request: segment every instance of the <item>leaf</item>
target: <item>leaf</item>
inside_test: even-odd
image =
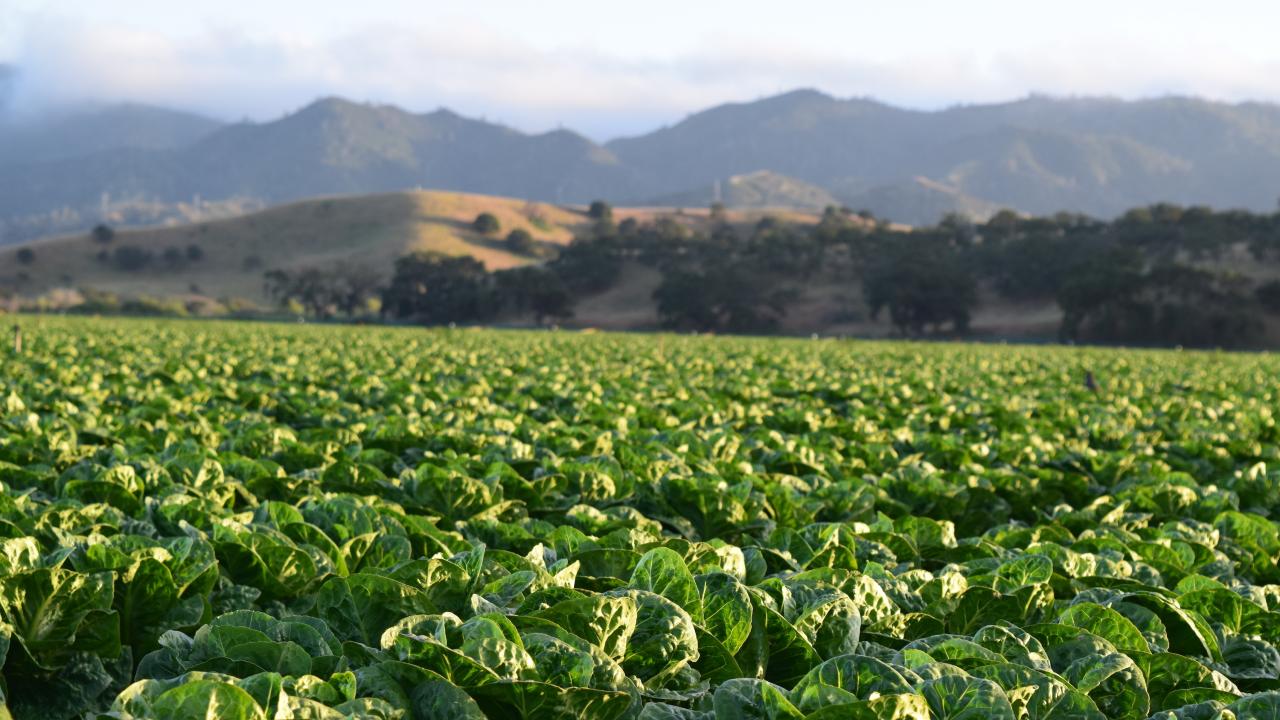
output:
[[[1247,696],[1239,699],[1232,703],[1227,709],[1239,720],[1277,720],[1280,716],[1280,692],[1270,691]]]
[[[180,685],[160,695],[153,703],[153,709],[158,717],[179,718],[195,720],[261,720],[267,717],[265,712],[247,692],[231,684],[209,680],[198,680]]]
[[[933,718],[940,720],[978,720],[985,717],[994,720],[1015,720],[1015,715],[1007,697],[1002,689],[994,683],[986,680],[956,676],[944,676],[925,682],[919,691],[928,703]]]
[[[772,720],[799,719],[805,717],[790,701],[785,690],[764,680],[743,678],[726,681],[717,688],[713,696],[713,704],[715,720]]]
[[[413,718],[417,720],[486,720],[486,717],[474,700],[463,690],[444,680],[433,679],[414,686],[409,693],[409,706]]]
[[[12,628],[12,633],[39,668],[57,670],[67,653],[75,648],[78,633],[87,635],[90,628],[81,626],[94,613],[99,613],[99,622],[115,624],[118,639],[118,618],[101,614],[110,610],[113,600],[113,578],[110,572],[85,574],[53,569],[38,569],[11,576],[0,583],[0,613]]]
[[[663,546],[646,552],[636,564],[631,576],[629,585],[634,588],[651,592],[666,598],[689,614],[694,622],[701,622],[703,615],[701,594],[681,555]]]
[[[808,640],[822,657],[829,658],[856,651],[860,638],[862,621],[860,612],[852,600],[842,593],[834,590],[813,597],[797,609],[793,624],[798,632]]]
[[[791,686],[821,661],[821,657],[808,641],[780,614],[764,605],[758,598],[753,597],[753,617],[750,635],[734,658],[745,674],[761,677],[783,686]]]
[[[1106,655],[1087,657],[1081,657],[1064,670],[1062,674],[1076,689],[1088,694],[1107,717],[1144,719],[1149,713],[1151,703],[1145,680],[1140,670],[1128,656],[1116,652]]]
[[[1239,695],[1239,690],[1227,677],[1191,658],[1171,653],[1129,653],[1131,657],[1141,670],[1148,683],[1148,690],[1153,708],[1170,711],[1190,702],[1182,702],[1182,695],[1169,700],[1171,694],[1184,690],[1211,688],[1218,692]]]
[[[332,577],[324,584],[316,595],[316,614],[340,635],[370,645],[376,645],[384,630],[403,617],[419,614],[429,614],[435,611],[435,604],[421,591],[386,577],[364,574],[356,574],[346,578]]]
[[[878,695],[910,694],[913,690],[913,681],[908,679],[902,671],[878,659],[862,655],[847,655],[826,660],[809,671],[794,687],[790,696],[799,708],[807,712],[812,712],[831,702],[831,698],[845,698],[849,701],[871,699]],[[831,693],[832,688],[841,693]]]
[[[927,700],[919,694],[898,694],[882,696],[874,699],[826,706],[805,716],[806,720],[929,720],[931,716]]]
[[[1079,602],[1071,605],[1062,612],[1058,619],[1060,623],[1077,626],[1107,640],[1123,652],[1149,653],[1151,649],[1140,631],[1125,617],[1112,609],[1088,602]]]
[[[695,580],[699,591],[703,611],[701,621],[697,623],[717,639],[730,654],[736,653],[743,645],[751,631],[752,607],[750,595],[737,579],[723,572],[697,576]]]
[[[545,610],[537,612],[535,616],[547,619],[598,647],[610,657],[620,661],[626,655],[628,642],[636,629],[639,610],[636,598],[630,594],[617,597],[596,596],[577,598],[563,601]]]
[[[558,720],[562,718],[588,718],[604,720],[616,720],[631,710],[633,699],[626,693],[585,688],[562,688],[539,682],[522,681],[493,683],[472,689],[470,693],[488,718],[522,718],[530,720]]]
[[[674,673],[699,658],[697,634],[692,619],[683,609],[665,597],[650,592],[626,591],[626,596],[634,600],[637,611],[635,627],[627,643],[626,651],[621,661],[622,667],[631,675],[646,683],[661,675]]]
[[[1050,559],[1042,555],[1026,555],[1001,565],[996,572],[993,589],[1002,594],[1008,594],[1023,587],[1037,584],[1048,583],[1052,577],[1053,565]]]

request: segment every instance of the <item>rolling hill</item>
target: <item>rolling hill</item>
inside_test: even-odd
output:
[[[119,230],[109,244],[96,243],[88,232],[0,247],[0,289],[32,299],[56,289],[87,288],[129,296],[239,298],[260,304],[266,302],[262,276],[268,269],[363,267],[387,277],[397,257],[418,249],[475,257],[493,271],[542,261],[592,223],[583,209],[486,195],[433,191],[410,191],[365,195],[331,196],[286,204],[231,218],[166,227]],[[709,231],[714,224],[707,211],[644,207],[614,209],[615,220],[652,221],[663,214],[694,230]],[[796,223],[816,222],[816,215],[793,212],[738,211],[729,213],[726,219],[739,226],[752,225],[767,214]],[[541,248],[532,256],[509,253],[502,239],[517,227],[529,231]],[[125,247],[136,248],[150,254],[150,261],[140,270],[123,269],[112,254]],[[490,237],[473,231],[471,222],[483,211],[496,215],[502,230]],[[34,256],[28,264],[19,259],[24,248]],[[196,260],[186,255],[191,247],[199,248]]]
[[[471,230],[470,223],[481,211],[496,214],[505,232],[519,227],[529,230],[538,242],[556,246],[571,241],[575,227],[587,221],[581,213],[553,206],[503,198],[439,192],[406,192],[361,196],[322,198],[284,205],[235,218],[173,227],[119,231],[109,245],[96,244],[87,233],[36,241],[0,250],[0,284],[31,298],[59,287],[85,287],[127,295],[236,297],[263,303],[263,272],[269,268],[294,269],[303,267],[362,266],[384,274],[389,272],[396,257],[417,249],[474,256],[493,270],[534,262],[534,258],[507,253],[499,237],[485,237]],[[124,270],[111,259],[99,259],[101,251],[113,252],[122,247],[134,247],[150,252],[153,259],[143,270]],[[20,247],[32,250],[35,259],[27,265],[17,260]],[[164,261],[165,250],[173,248],[183,256],[173,262]],[[200,247],[198,260],[187,259],[187,248]]]
[[[0,126],[0,244],[84,229],[102,220],[139,225],[224,217],[237,211],[324,195],[391,192],[424,188],[525,198],[540,202],[583,203],[600,197],[621,205],[685,198],[677,205],[709,200],[714,182],[740,177],[742,206],[782,203],[811,208],[828,200],[914,224],[933,222],[946,211],[980,216],[1003,206],[1034,215],[1067,210],[1108,218],[1135,206],[1161,202],[1272,210],[1280,187],[1280,106],[1256,103],[1226,104],[1190,98],[1141,100],[1031,97],[1014,102],[917,112],[863,98],[841,99],[808,89],[758,100],[714,107],[647,134],[600,144],[567,129],[533,135],[443,110],[418,114],[393,107],[326,98],[272,122],[231,124],[140,106],[103,108],[33,124]]]

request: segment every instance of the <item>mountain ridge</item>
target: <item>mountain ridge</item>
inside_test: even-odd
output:
[[[445,109],[416,113],[394,106],[323,97],[274,121],[225,123],[191,114],[139,105],[123,105],[70,116],[35,127],[0,125],[0,242],[16,242],[44,232],[66,232],[114,215],[121,202],[158,207],[235,199],[270,205],[321,195],[398,191],[418,187],[525,198],[539,202],[584,203],[600,197],[622,204],[702,194],[713,182],[763,171],[818,189],[795,194],[808,203],[827,194],[836,202],[917,224],[936,221],[938,212],[984,213],[997,206],[1037,215],[1069,210],[1106,218],[1155,201],[1271,210],[1280,191],[1280,105],[1260,102],[1225,103],[1182,96],[1142,99],[1031,96],[1003,103],[958,105],[937,110],[908,110],[865,97],[839,98],[811,88],[750,101],[720,104],[648,133],[599,143],[569,129],[527,133]],[[147,217],[164,222],[163,209]]]

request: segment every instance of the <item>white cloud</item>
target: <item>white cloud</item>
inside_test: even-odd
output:
[[[389,23],[369,24],[330,36],[249,31],[237,26],[213,27],[179,36],[120,24],[80,22],[46,15],[36,17],[24,28],[16,59],[23,71],[18,98],[28,108],[85,100],[130,100],[183,107],[227,118],[271,119],[325,94],[393,103],[419,112],[443,106],[536,132],[563,124],[598,138],[644,131],[719,102],[751,99],[799,87],[814,87],[842,96],[867,96],[915,107],[1007,100],[1034,91],[1058,94],[1107,94],[1131,97],[1170,93],[1200,94],[1223,99],[1280,99],[1280,63],[1218,46],[1147,48],[1104,36],[984,52],[956,47],[859,55],[855,33],[847,47],[809,45],[796,39],[760,40],[735,35],[707,36],[696,48],[652,54],[611,52],[590,46],[543,46],[475,22],[427,29]]]

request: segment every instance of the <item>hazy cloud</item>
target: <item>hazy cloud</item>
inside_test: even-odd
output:
[[[0,65],[0,113],[5,112],[9,105],[13,91],[16,78],[14,69],[6,65]]]
[[[182,107],[229,119],[271,119],[324,95],[392,103],[420,112],[443,106],[535,132],[565,125],[598,138],[642,132],[718,102],[748,100],[799,87],[813,87],[841,96],[871,96],[896,104],[926,108],[958,103],[1006,100],[1035,91],[1056,94],[1107,94],[1131,97],[1175,93],[1199,94],[1222,99],[1280,99],[1280,63],[1234,54],[1227,48],[1180,47],[1163,54],[1105,38],[990,53],[953,49],[868,59],[795,42],[769,42],[736,37],[708,38],[703,47],[664,56],[622,55],[590,47],[541,47],[476,24],[437,30],[376,23],[326,38],[215,27],[180,38],[123,26],[91,24],[42,15],[23,28],[15,62],[22,70],[15,103],[27,109],[87,100],[128,100]]]

